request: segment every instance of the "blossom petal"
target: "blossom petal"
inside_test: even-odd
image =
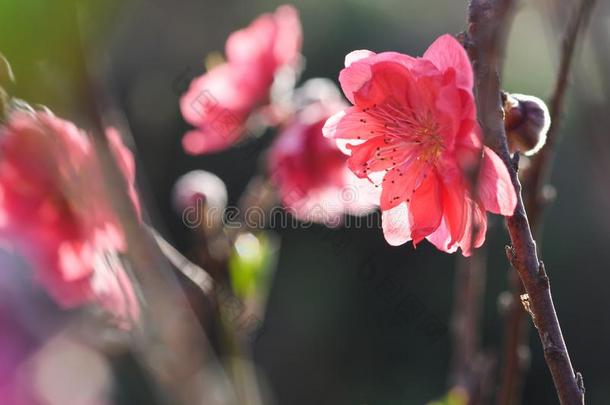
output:
[[[355,104],[362,108],[370,108],[390,101],[404,106],[407,102],[407,96],[414,93],[417,89],[413,75],[407,68],[398,63],[390,61],[384,61],[375,64],[370,67],[370,79],[354,93]],[[357,63],[351,66],[359,65],[361,63]]]
[[[444,221],[451,238],[448,242],[448,247],[461,240],[465,232],[467,219],[466,206],[466,201],[468,197],[466,185],[462,176],[457,175],[450,180],[447,175],[444,180],[444,186],[442,191],[442,195],[444,211]]]
[[[348,156],[351,156],[352,152],[352,147],[359,145],[365,142],[364,140],[339,139],[336,139],[336,145],[341,152]]]
[[[438,228],[431,234],[425,238],[431,243],[438,249],[447,253],[454,253],[458,247],[457,243],[452,242],[452,238],[450,230],[446,222],[445,218],[443,218]]]
[[[382,212],[382,227],[385,239],[390,245],[395,246],[401,245],[411,240],[409,217],[408,209],[406,204],[403,203],[393,208]]]
[[[388,148],[388,140],[382,136],[377,136],[379,137],[372,138],[361,144],[348,144],[347,148],[351,150],[351,155],[348,161],[348,166],[350,170],[359,177],[362,178],[368,177],[371,172],[378,172],[392,167],[395,164],[389,159],[378,159],[376,154],[384,148]]]
[[[441,201],[441,187],[435,171],[431,169],[423,181],[420,187],[415,191],[409,204],[408,205],[410,214],[411,232],[414,246],[437,229],[442,219],[443,211]]]
[[[235,140],[234,136],[230,133],[220,133],[212,131],[206,132],[199,130],[192,130],[185,134],[182,140],[182,145],[187,154],[195,155],[220,151],[230,146]],[[237,130],[235,133],[239,133]]]
[[[396,52],[383,52],[364,60],[370,64],[387,61],[400,64],[410,70],[414,71],[414,73],[423,75],[433,73],[438,71],[432,63],[421,58],[417,58]]]
[[[273,15],[269,13],[265,13],[256,18],[249,26],[234,32],[228,37],[225,48],[227,59],[230,63],[239,63],[243,64],[254,63],[272,48],[273,42],[277,34],[277,29]]]
[[[390,209],[405,201],[409,203],[413,195],[425,179],[430,171],[431,166],[428,163],[416,158],[414,154],[406,163],[392,169],[384,176],[382,184],[382,190],[380,202],[380,206],[382,210]]]
[[[376,55],[374,52],[367,50],[355,50],[346,55],[345,60],[345,66],[346,68],[350,67],[353,63],[366,58]]]
[[[250,81],[243,69],[239,69],[227,64],[218,66],[201,76],[193,80],[188,90],[180,99],[180,109],[185,120],[194,126],[198,126],[214,120],[224,112],[244,112],[252,109],[260,95],[245,84]]]
[[[462,254],[467,257],[471,255],[472,251],[472,247],[477,248],[481,246],[484,242],[487,228],[487,218],[483,207],[479,204],[469,199],[468,202],[466,212],[466,231],[461,239],[458,243],[462,251]]]
[[[473,73],[470,61],[462,45],[451,35],[445,34],[437,39],[427,50],[422,57],[432,62],[439,70],[444,71],[450,68],[455,69],[457,76],[456,78],[458,86],[466,90],[471,91],[473,87]]]
[[[342,69],[339,75],[339,81],[345,97],[353,104],[355,104],[354,95],[364,84],[370,80],[371,74],[370,65],[361,61],[354,62],[348,67]]]
[[[436,100],[435,111],[437,111],[436,118],[439,124],[440,130],[443,136],[445,146],[450,150],[454,149],[455,142],[461,128],[463,122],[462,115],[463,108],[459,90],[453,82],[440,88]]]
[[[480,182],[478,191],[479,197],[483,203],[486,210],[500,215],[509,216],[513,215],[517,202],[517,196],[508,171],[507,167],[497,154],[488,147],[484,147],[483,156],[481,162]]]
[[[369,213],[378,207],[380,198],[380,190],[376,187],[367,179],[363,179],[359,178],[346,168],[345,171],[345,185],[340,192],[340,200],[344,203],[347,214],[358,216],[364,215]]]
[[[357,107],[351,107],[333,115],[329,118],[324,126],[323,131],[324,136],[337,139],[351,139],[366,140],[381,135],[384,130],[384,126],[376,120]]]
[[[302,45],[302,30],[298,10],[294,7],[290,5],[282,5],[275,10],[274,17],[277,28],[277,35],[275,40],[274,51],[276,60],[279,65],[294,63],[298,56]]]
[[[416,58],[395,52],[384,52],[377,54],[367,50],[358,50],[352,52],[346,56],[345,63],[346,68],[340,72],[339,79],[343,91],[348,100],[354,104],[354,93],[361,89],[371,78],[371,67],[377,64],[387,62],[397,64],[418,75],[436,74],[438,71],[432,62],[420,58]]]

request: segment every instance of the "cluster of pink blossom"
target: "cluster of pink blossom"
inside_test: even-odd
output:
[[[179,100],[171,100],[191,128],[181,137],[185,155],[216,154],[248,141],[270,146],[260,155],[262,171],[252,176],[236,207],[229,207],[229,192],[223,180],[211,173],[196,169],[180,177],[173,186],[173,206],[192,233],[194,248],[188,259],[144,221],[136,184],[136,163],[117,129],[100,124],[100,139],[42,107],[37,109],[14,97],[15,77],[6,58],[0,53],[0,392],[0,404],[64,403],[61,395],[72,396],[80,372],[91,365],[99,367],[92,384],[79,391],[79,403],[93,403],[110,391],[110,361],[79,341],[82,315],[97,314],[94,329],[87,319],[86,337],[103,330],[92,341],[108,350],[119,336],[144,345],[143,377],[153,376],[162,396],[186,403],[200,402],[209,377],[224,387],[213,398],[260,403],[257,373],[244,349],[265,311],[277,244],[270,231],[277,208],[299,227],[315,222],[330,228],[353,222],[376,228],[381,217],[381,232],[389,245],[420,244],[424,239],[441,252],[469,256],[486,241],[489,213],[504,216],[512,245],[506,249],[514,271],[506,333],[506,371],[499,395],[500,402],[510,403],[520,377],[519,356],[525,334],[516,339],[528,311],[535,323],[561,403],[585,404],[581,374],[573,370],[549,289],[549,281],[533,238],[544,210],[545,180],[554,158],[554,150],[544,148],[548,136],[551,146],[561,113],[577,36],[595,2],[584,0],[565,36],[550,112],[541,98],[501,91],[498,80],[512,5],[470,1],[468,31],[462,34],[476,69],[460,41],[450,34],[441,34],[421,56],[359,49],[347,54],[337,82],[316,77],[298,84],[303,67],[301,18],[295,6],[281,5],[228,36],[223,56],[206,57],[206,72],[193,79]],[[452,373],[459,377],[447,398],[457,393],[460,403],[482,396],[484,375],[492,363],[476,344],[476,329],[483,265],[467,260],[457,278],[454,318],[468,326],[454,330],[455,358],[466,358]],[[80,85],[87,87],[102,72],[93,72],[80,39],[74,57]],[[190,284],[181,297],[156,274],[158,264],[168,265]],[[70,33],[78,33],[89,12],[70,9]],[[105,112],[86,109],[98,124],[110,118]],[[229,361],[230,374],[217,367],[216,352]],[[78,94],[91,96],[91,106],[98,105],[98,86]],[[218,344],[210,345],[200,328],[209,325]],[[537,158],[519,166],[519,153],[528,158],[542,150]],[[73,358],[77,367],[64,367],[63,358]],[[494,149],[486,146],[483,131],[493,142]],[[131,270],[144,282],[141,291]]]
[[[197,128],[184,135],[183,145],[186,152],[190,154],[199,154],[223,150],[237,142],[244,133],[247,120],[256,109],[268,101],[275,76],[283,69],[298,69],[302,36],[301,27],[297,11],[292,6],[281,6],[272,14],[263,14],[254,21],[248,27],[231,34],[226,43],[226,62],[216,66],[206,73],[194,80],[180,102],[181,111],[186,121]]]
[[[363,215],[378,207],[382,210],[384,236],[392,246],[412,240],[414,245],[426,238],[441,251],[455,252],[459,247],[465,256],[485,241],[486,211],[511,216],[517,201],[506,166],[493,151],[483,145],[474,103],[472,67],[462,46],[451,36],[443,35],[419,58],[393,52],[376,53],[361,50],[348,54],[338,80],[351,107],[342,99],[339,92],[318,87],[306,94],[305,86],[293,92],[292,111],[274,123],[279,135],[267,153],[269,176],[277,188],[279,199],[299,218],[336,225],[344,215]],[[68,308],[95,301],[121,320],[133,320],[139,313],[134,291],[120,258],[126,247],[124,231],[111,206],[98,157],[87,134],[73,124],[47,113],[24,110],[12,112],[0,129],[0,235],[28,259],[39,281],[62,306]],[[275,109],[270,96],[275,78],[284,69],[298,69],[302,36],[298,13],[292,6],[281,6],[273,13],[260,16],[246,28],[231,34],[226,45],[226,61],[194,80],[180,102],[183,118],[197,128],[184,135],[183,148],[192,155],[228,149],[244,135],[250,118],[259,108]],[[140,208],[134,185],[134,160],[113,128],[106,133],[113,152],[128,186],[128,191],[137,212]]]
[[[335,100],[316,100],[296,111],[282,126],[268,156],[271,179],[277,185],[280,198],[298,217],[330,224],[342,215],[368,213],[375,204],[382,210],[384,235],[390,244],[397,245],[412,240],[415,245],[425,238],[442,251],[453,252],[460,248],[465,256],[484,242],[486,229],[486,211],[503,215],[512,215],[517,199],[506,167],[494,152],[483,145],[474,102],[472,68],[463,47],[450,35],[443,35],[419,58],[393,52],[375,53],[361,49],[348,55],[338,80],[351,107]],[[291,63],[299,52],[300,32],[296,11],[284,5],[273,15],[263,15],[245,29],[232,34],[227,44],[228,61],[194,81],[181,103],[184,118],[199,129],[186,135],[184,145],[189,153],[209,152],[226,147],[235,142],[253,108],[268,92],[274,73],[281,64]],[[224,114],[233,117],[238,132],[231,125],[215,128],[212,121]],[[355,202],[341,197],[345,188],[353,188],[359,197]],[[198,99],[212,95],[199,110],[194,107]],[[248,74],[240,73],[240,62],[248,61]],[[476,187],[468,174],[478,168]],[[277,57],[276,49],[282,49],[283,60]],[[379,192],[370,191],[370,184],[377,186]],[[277,36],[283,27],[285,36]]]
[[[46,112],[22,111],[12,112],[6,123],[0,129],[0,238],[4,239],[28,260],[35,272],[35,277],[62,307],[71,308],[87,303],[96,303],[113,315],[121,326],[128,326],[138,315],[138,306],[131,283],[119,256],[126,248],[124,233],[108,198],[101,174],[100,164],[88,135],[71,123]],[[117,131],[109,128],[107,136],[118,165],[124,174],[134,206],[140,210],[134,186],[135,166],[131,153],[123,144]]]

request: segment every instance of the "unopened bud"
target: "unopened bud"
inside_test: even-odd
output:
[[[544,101],[536,97],[522,94],[513,94],[503,93],[505,120],[504,120],[509,149],[511,153],[520,152],[528,156],[535,154],[543,147],[546,141],[547,132],[550,126],[550,117],[548,109]]]
[[[193,228],[203,227],[204,228],[215,229],[221,224],[223,212],[227,204],[227,191],[224,182],[218,177],[212,173],[201,170],[196,170],[188,173],[179,178],[174,186],[172,194],[174,207],[179,214],[181,214],[186,225]]]

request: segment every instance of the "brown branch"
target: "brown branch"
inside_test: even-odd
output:
[[[518,178],[516,164],[510,158],[505,134],[499,80],[499,60],[502,53],[502,35],[496,23],[501,12],[513,2],[509,0],[471,0],[469,8],[469,51],[475,73],[475,87],[479,121],[485,135],[486,143],[502,158],[508,169],[518,197],[517,207],[513,216],[506,218],[512,245],[508,250],[511,264],[517,272],[527,292],[533,321],[538,330],[543,345],[545,358],[552,375],[561,405],[579,405],[584,403],[584,394],[577,381],[563,337],[554,306],[550,290],[549,280],[542,264],[538,258],[536,248],[521,195],[521,185]]]
[[[142,314],[134,333],[133,350],[141,361],[150,369],[155,379],[154,394],[173,404],[190,404],[200,398],[207,383],[200,378],[203,370],[223,377],[221,366],[211,349],[210,344],[169,265],[170,264],[152,236],[144,228],[126,191],[127,187],[124,177],[116,163],[112,150],[104,134],[106,123],[105,109],[102,105],[106,98],[99,72],[90,61],[90,57],[81,28],[86,25],[82,20],[81,5],[75,4],[71,28],[73,32],[72,43],[75,59],[75,79],[80,97],[83,101],[83,111],[93,129],[91,133],[102,170],[104,183],[110,200],[125,233],[128,248],[126,254],[130,268],[141,287]]]
[[[568,84],[573,57],[579,34],[583,29],[590,16],[595,0],[583,0],[573,14],[562,39],[561,53],[559,67],[553,91],[549,101],[550,107],[551,125],[547,134],[547,141],[545,147],[533,158],[530,169],[525,173],[523,191],[526,201],[526,205],[531,227],[536,238],[540,239],[544,211],[549,201],[546,192],[548,178],[552,170],[561,118]],[[511,405],[518,396],[526,366],[525,362],[526,356],[524,352],[528,347],[527,343],[528,331],[525,314],[518,298],[525,292],[524,287],[516,273],[510,273],[510,281],[513,299],[507,315],[507,326],[505,334],[505,341],[504,358],[506,363],[502,377],[502,381],[498,399],[498,405]]]

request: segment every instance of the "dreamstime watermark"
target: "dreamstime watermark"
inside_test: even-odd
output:
[[[323,224],[332,228],[340,226],[344,228],[359,229],[379,229],[381,225],[381,215],[378,211],[374,211],[367,215],[358,216],[346,215],[344,211],[339,204],[315,204],[305,212],[301,209],[279,205],[275,205],[268,209],[264,209],[258,206],[254,206],[243,209],[237,206],[217,207],[218,206],[207,207],[204,199],[198,199],[195,203],[184,209],[182,213],[182,221],[186,227],[193,229],[214,227],[220,220],[226,229],[309,229],[315,224]]]
[[[243,209],[237,206],[219,207],[206,205],[204,199],[197,200],[195,204],[183,209],[182,221],[187,228],[213,227],[220,220],[226,229],[309,229],[316,223],[325,224],[328,228],[314,228],[322,240],[329,240],[336,255],[351,247],[352,241],[345,232],[335,233],[329,228],[373,229],[379,230],[381,226],[381,212],[375,210],[366,215],[356,216],[346,214],[345,206],[357,203],[360,196],[357,187],[347,186],[337,191],[337,197],[329,201],[314,203],[303,190],[296,188],[283,195],[284,201],[291,201],[290,206],[276,205],[267,209],[255,206]],[[371,286],[376,295],[385,302],[400,322],[413,326],[428,338],[430,343],[435,343],[447,334],[448,329],[446,323],[433,313],[417,295],[409,291],[394,275],[380,275],[370,258],[359,267],[358,274],[361,280]],[[190,102],[190,108],[205,122],[207,131],[221,137],[236,137],[247,130],[245,122],[228,109],[224,107],[209,89],[203,89]],[[227,288],[216,288],[217,299],[230,323],[245,334],[250,341],[256,341],[263,331],[263,322],[254,314],[248,312],[245,304]],[[194,68],[188,67],[172,81],[172,89],[177,96],[187,91],[191,82],[198,76]],[[246,161],[258,156],[258,148],[244,148]],[[279,172],[278,167],[271,174],[271,180],[277,183],[282,183],[275,177]],[[385,221],[401,221],[398,217],[384,218]],[[391,223],[386,225],[393,227],[400,224]]]

